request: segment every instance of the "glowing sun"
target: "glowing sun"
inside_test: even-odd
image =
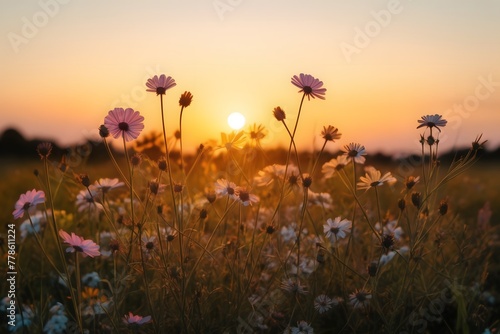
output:
[[[228,124],[232,129],[237,130],[241,129],[245,124],[245,116],[238,112],[234,112],[230,114],[227,119]]]

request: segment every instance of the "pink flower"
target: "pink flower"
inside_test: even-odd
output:
[[[121,108],[115,108],[114,110],[110,110],[104,121],[105,126],[113,136],[114,138],[118,138],[123,136],[127,142],[137,138],[144,127],[143,120],[144,122],[144,117],[140,115],[139,111],[135,111],[130,108],[125,109]]]
[[[141,317],[143,316],[135,315],[131,312],[129,312],[129,314],[124,316],[123,321],[125,324],[130,325],[142,325],[147,323],[151,321],[151,316]]]
[[[89,256],[91,257],[100,256],[101,254],[99,250],[100,246],[95,243],[91,240],[86,240],[79,236],[74,233],[69,234],[63,230],[59,230],[59,235],[64,241],[71,246],[66,249],[66,252],[70,252],[72,253],[76,251],[81,252],[83,257]]]
[[[299,77],[295,75],[292,78],[291,83],[301,89],[299,92],[304,92],[305,96],[307,94],[309,101],[311,96],[314,98],[325,99],[324,94],[325,96],[326,88],[320,88],[323,86],[323,82],[319,80],[308,74],[301,73]]]
[[[40,204],[45,202],[45,195],[43,191],[37,191],[34,189],[25,193],[26,194],[21,194],[18,200],[15,205],[15,209],[13,212],[14,219],[22,218],[27,210],[29,212],[35,209],[36,205]]]
[[[158,96],[159,95],[164,95],[167,89],[171,88],[175,86],[176,86],[175,80],[171,77],[170,76],[166,77],[163,73],[159,78],[156,74],[154,77],[147,80],[146,85],[149,88],[145,91],[152,92],[156,92]]]

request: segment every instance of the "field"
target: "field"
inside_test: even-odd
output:
[[[339,148],[335,142],[341,137],[334,126],[325,126],[321,135],[325,144],[319,152],[296,152],[294,140],[295,128],[286,123],[286,116],[277,106],[273,113],[291,135],[288,148],[271,150],[260,146],[267,130],[256,125],[244,131],[223,134],[220,141],[211,141],[191,157],[182,152],[182,133],[160,136],[146,146],[140,134],[141,117],[131,109],[110,111],[100,132],[103,141],[56,154],[49,143],[40,144],[30,160],[3,159],[0,167],[1,217],[4,222],[1,268],[8,278],[1,291],[2,330],[23,333],[362,333],[493,333],[499,329],[499,254],[498,225],[500,204],[498,162],[480,162],[484,139],[471,139],[472,147],[450,160],[442,158],[436,140],[440,131],[446,131],[446,121],[436,115],[423,116],[415,136],[422,136],[422,157],[395,161],[367,154],[363,145],[352,143]],[[304,87],[299,112],[305,97],[320,98],[324,94],[315,78],[303,76],[293,84]],[[109,156],[96,158],[97,149],[108,152],[111,136],[123,141],[124,153],[109,150]],[[156,92],[161,98],[169,87],[169,81],[155,78]],[[186,92],[180,98],[181,113],[192,102]],[[338,152],[332,155],[323,149],[327,147]],[[16,234],[15,247],[8,236]]]

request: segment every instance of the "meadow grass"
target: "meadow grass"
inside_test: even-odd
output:
[[[91,155],[81,155],[73,165],[51,156],[47,145],[38,148],[42,160],[8,161],[1,166],[2,219],[17,228],[16,296],[2,299],[0,310],[8,320],[10,300],[15,300],[15,326],[3,325],[5,330],[34,333],[182,333],[431,333],[435,332],[478,333],[497,328],[498,258],[498,213],[491,213],[499,204],[497,166],[475,162],[483,143],[477,137],[468,153],[448,165],[439,163],[437,132],[447,124],[439,115],[424,116],[421,121],[422,159],[404,175],[399,173],[402,162],[382,163],[367,155],[363,146],[351,143],[334,155],[322,150],[340,138],[339,130],[328,125],[321,134],[325,144],[319,152],[298,154],[294,139],[305,97],[323,98],[322,82],[303,74],[291,80],[303,93],[296,125],[287,124],[285,114],[278,106],[273,113],[291,135],[288,149],[273,151],[260,146],[267,130],[256,125],[245,131],[223,134],[220,142],[211,141],[190,158],[182,152],[182,116],[177,134],[168,139],[166,130],[146,150],[140,145],[127,143],[138,138],[142,119],[137,112],[117,108],[110,112],[99,132],[106,147],[111,135],[123,141],[125,156],[110,152],[109,161],[94,161]],[[164,92],[176,85],[173,79],[162,76],[148,80],[148,88],[160,96],[162,117]],[[44,193],[43,206],[18,197],[33,188]],[[186,92],[180,97],[181,112],[190,105],[192,96]],[[76,234],[72,239],[62,231]],[[7,259],[0,264],[6,271]],[[8,296],[6,287],[0,296]],[[99,246],[98,255],[91,249]]]

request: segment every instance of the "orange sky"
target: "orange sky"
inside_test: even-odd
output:
[[[321,145],[320,131],[324,125],[337,126],[343,134],[341,141],[329,147],[335,149],[352,141],[365,145],[369,153],[379,151],[390,153],[418,151],[417,119],[426,114],[442,113],[449,121],[441,136],[442,148],[467,145],[481,132],[494,148],[500,144],[498,129],[500,122],[500,44],[497,36],[500,31],[500,1],[438,1],[287,1],[241,0],[117,1],[42,0],[1,3],[0,18],[2,80],[0,84],[0,130],[15,126],[27,137],[53,138],[62,144],[72,144],[93,136],[109,110],[114,107],[133,107],[145,116],[145,132],[158,129],[161,121],[157,96],[145,92],[145,80],[157,73],[173,76],[177,83],[166,95],[167,129],[172,134],[178,127],[178,98],[186,89],[194,95],[193,103],[184,113],[185,148],[195,147],[209,139],[219,139],[221,131],[230,131],[225,118],[232,112],[239,111],[247,117],[247,124],[258,123],[269,128],[268,145],[287,144],[287,134],[272,116],[272,109],[279,105],[287,112],[290,127],[297,112],[301,96],[289,80],[295,74],[308,73],[322,80],[327,89],[326,100],[306,101],[297,133],[299,147],[306,149]]]

